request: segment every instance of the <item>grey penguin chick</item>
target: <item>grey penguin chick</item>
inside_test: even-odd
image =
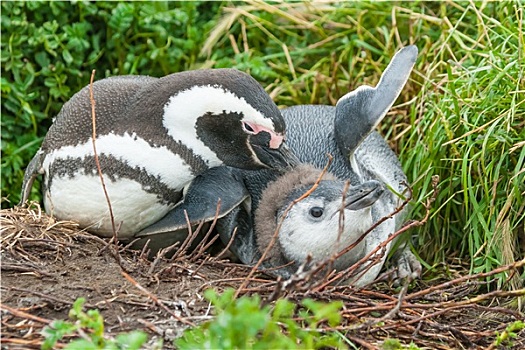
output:
[[[176,73],[160,78],[144,76],[121,76],[99,80],[93,84],[96,113],[96,148],[118,231],[119,238],[131,238],[139,232],[153,224],[163,227],[162,220],[183,198],[185,189],[195,177],[209,169],[223,165],[244,169],[285,168],[298,162],[284,143],[285,124],[279,110],[259,83],[249,75],[233,69],[208,69]],[[46,212],[61,220],[73,220],[88,230],[101,236],[112,236],[113,232],[108,207],[96,166],[92,141],[92,122],[89,86],[85,86],[65,104],[51,126],[39,150],[26,170],[22,191],[22,204],[26,201],[36,176],[43,174],[43,199]]]
[[[290,276],[304,260],[307,254],[311,254],[313,261],[320,261],[348,246],[372,225],[393,212],[402,201],[393,191],[382,190],[387,187],[397,193],[403,193],[407,179],[396,156],[385,141],[374,129],[384,117],[399,95],[409,76],[417,56],[417,47],[408,45],[395,55],[375,88],[363,86],[342,97],[335,106],[302,105],[284,109],[282,113],[287,125],[287,142],[290,148],[305,165],[289,171],[264,170],[250,171],[219,169],[225,177],[220,183],[240,181],[239,186],[243,188],[241,201],[228,214],[221,217],[216,227],[225,245],[234,237],[229,248],[244,264],[254,265],[268,246],[286,208],[303,193],[312,187],[328,160],[326,153],[333,155],[333,160],[328,169],[330,173],[306,199],[294,205],[284,218],[277,239],[262,267],[274,269],[274,272],[286,278]],[[405,210],[375,228],[363,241],[335,263],[337,269],[342,270],[374,250],[402,225],[406,215]],[[401,247],[398,256],[399,277],[419,275],[422,267],[407,247]],[[371,266],[361,266],[367,272],[349,283],[360,286],[370,283],[377,277],[391,247],[389,242],[383,255],[378,251],[379,262]],[[351,184],[349,192],[345,194],[353,206],[345,202],[345,212],[344,232],[339,235],[339,209],[342,204],[344,183],[348,180]],[[214,202],[223,195],[216,189],[205,186],[196,187],[190,186],[187,192],[215,197]],[[182,203],[178,210],[188,210],[188,215],[191,208]],[[217,173],[212,175],[216,179],[220,178]],[[277,267],[290,264],[282,268]]]
[[[278,230],[277,243],[268,251],[263,267],[274,268],[280,266],[286,266],[277,270],[278,274],[287,277],[296,271],[310,254],[312,264],[324,261],[359,239],[373,224],[371,206],[380,198],[384,188],[379,181],[371,180],[351,187],[344,193],[345,182],[338,179],[330,173],[326,174],[310,194],[289,208],[290,203],[298,200],[301,196],[312,188],[321,175],[321,171],[308,163],[293,169],[269,184],[263,192],[255,212],[254,223],[255,240],[260,253],[270,245],[276,230]],[[366,241],[362,240],[353,250],[334,260],[333,267],[338,270],[350,266],[363,256]],[[340,217],[344,212],[344,224],[341,228]],[[260,254],[255,254],[250,260],[258,259]]]

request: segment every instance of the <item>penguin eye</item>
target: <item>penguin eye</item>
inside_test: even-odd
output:
[[[243,130],[248,133],[251,134],[255,134],[255,130],[252,127],[252,126],[245,122],[241,123],[243,124]]]
[[[315,218],[318,218],[322,216],[324,211],[323,208],[319,207],[314,207],[310,209],[310,215]]]

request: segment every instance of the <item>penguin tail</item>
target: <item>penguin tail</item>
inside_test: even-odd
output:
[[[42,174],[42,167],[44,158],[44,153],[40,148],[28,165],[25,172],[22,186],[21,195],[21,199],[18,205],[20,206],[24,206],[27,204],[26,202],[30,194],[34,181],[38,175]]]

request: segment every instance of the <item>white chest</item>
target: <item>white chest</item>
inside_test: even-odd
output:
[[[44,195],[44,203],[46,212],[60,220],[72,220],[79,223],[82,228],[86,228],[91,232],[110,238],[113,234],[108,204],[99,177],[91,175],[79,175],[72,178],[64,177],[55,177],[50,188],[49,187]],[[129,179],[120,179],[114,182],[110,181],[106,178],[105,183],[113,212],[115,224],[118,230],[119,238],[126,238],[157,221],[165,215],[173,206],[160,203],[156,195],[144,191],[139,183]]]

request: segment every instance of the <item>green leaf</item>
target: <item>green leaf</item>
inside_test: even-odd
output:
[[[78,349],[87,350],[100,350],[101,348],[92,342],[88,340],[84,339],[79,339],[71,342],[67,345],[66,345],[64,349],[69,350],[80,350]]]
[[[63,49],[62,56],[63,58],[66,63],[67,64],[71,64],[73,62],[73,58],[70,52],[66,49],[64,51]]]
[[[129,333],[116,336],[116,341],[120,348],[131,350],[136,350],[141,349],[143,345],[147,342],[148,338],[147,333],[140,331],[134,331]]]

